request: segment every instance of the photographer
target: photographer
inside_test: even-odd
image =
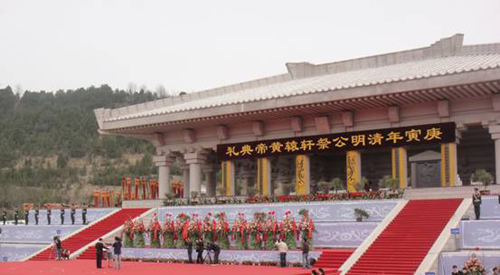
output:
[[[193,246],[192,241],[188,239],[188,240],[185,241],[185,246],[187,247],[188,257],[188,261],[191,265],[193,262],[192,258]]]
[[[219,245],[215,242],[213,242],[208,246],[208,250],[209,252],[212,251],[214,252],[214,259],[213,264],[218,264],[220,251],[221,250]]]
[[[202,265],[203,261],[204,263],[203,258],[204,244],[202,240],[200,239],[198,239],[196,243],[196,252],[198,253],[197,256],[197,263],[201,263]]]

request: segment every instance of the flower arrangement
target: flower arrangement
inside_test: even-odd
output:
[[[280,225],[280,236],[284,241],[287,244],[288,248],[293,250],[297,248],[295,239],[298,238],[299,234],[298,236],[297,226],[294,218],[291,217],[291,211],[286,211],[282,221]]]
[[[249,234],[249,248],[252,249],[257,250],[261,249],[262,243],[262,239],[261,235],[263,231],[263,224],[265,216],[265,213],[261,212],[256,212],[255,211],[253,220],[251,222],[247,223],[247,231]]]
[[[148,227],[148,231],[151,242],[151,247],[153,248],[157,248],[161,247],[160,236],[162,233],[162,228],[159,222],[158,221],[157,215],[155,212],[153,218]]]
[[[346,192],[330,194],[325,194],[319,193],[307,195],[293,195],[271,196],[264,196],[258,195],[242,197],[243,196],[235,197],[227,197],[207,198],[199,198],[196,203],[192,200],[180,199],[167,199],[163,202],[165,206],[171,206],[194,205],[194,204],[201,205],[228,204],[259,203],[274,203],[278,202],[282,203],[289,202],[304,202],[327,201],[352,200],[369,200],[388,199],[401,198],[404,194],[404,189],[399,189],[395,192],[388,190],[369,191],[369,192],[364,191],[349,193]]]
[[[236,245],[237,249],[248,249],[247,234],[247,222],[244,213],[239,213],[237,217],[231,230],[233,240],[237,240]]]
[[[185,214],[186,213],[180,213],[176,218],[175,226],[177,230],[176,243],[176,248],[186,248],[184,241],[188,238],[188,233],[190,221],[190,216]]]
[[[133,242],[134,240],[134,247],[139,247],[143,248],[145,246],[144,235],[144,234],[146,230],[143,222],[142,219],[140,219],[135,222],[133,227],[134,237]]]
[[[216,223],[214,219],[213,218],[211,213],[208,213],[203,219],[202,228],[201,228],[203,239],[211,241],[214,241],[214,234],[216,230]]]
[[[172,214],[168,213],[167,212],[163,229],[163,240],[164,238],[163,247],[166,248],[175,248],[175,240],[177,236],[176,232],[176,228],[174,220],[172,218]]]
[[[481,261],[476,258],[477,257],[473,257],[467,261],[464,265],[463,271],[464,270],[466,275],[486,275],[487,273],[485,268]]]
[[[128,218],[123,226],[122,234],[124,242],[124,247],[133,247],[134,230],[134,224],[131,218]]]
[[[302,209],[298,212],[302,217],[300,222],[299,223],[298,227],[300,232],[302,236],[302,240],[307,240],[310,249],[312,249],[312,246],[313,232],[315,232],[315,228],[313,220],[309,217],[309,211],[306,209]]]
[[[214,240],[218,242],[221,249],[227,249],[230,247],[229,238],[230,230],[228,222],[226,220],[226,216],[225,212],[221,212],[215,215],[216,220],[215,233]]]
[[[270,212],[268,212],[267,218],[265,222],[264,221],[263,232],[264,249],[269,250],[274,250],[275,246],[276,236],[277,231],[278,233],[278,226],[274,211]]]

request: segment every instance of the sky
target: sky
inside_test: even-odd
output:
[[[199,91],[273,75],[286,73],[285,62],[309,62],[318,64],[427,46],[442,38],[458,33],[465,34],[465,44],[475,44],[500,42],[500,0],[494,0],[427,0],[411,1],[391,0],[315,1],[275,0],[229,1],[110,0],[0,0],[0,88],[9,85],[23,90],[40,91],[55,91],[107,84],[114,88],[126,89],[130,82],[153,90],[161,84],[171,93]]]

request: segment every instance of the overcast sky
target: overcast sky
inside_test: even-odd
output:
[[[21,85],[23,89],[51,91],[108,84],[114,88],[126,88],[130,81],[153,89],[161,83],[170,91],[197,91],[287,72],[284,63],[306,61],[314,63],[323,63],[426,46],[441,38],[464,32],[466,44],[500,42],[500,0],[472,1],[468,0],[370,1],[276,1],[270,0],[232,1],[102,0],[0,0],[0,87]]]

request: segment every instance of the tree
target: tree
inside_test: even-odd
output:
[[[157,86],[155,91],[157,96],[160,98],[164,98],[168,96],[166,89],[162,84],[161,84]]]
[[[134,82],[129,82],[127,85],[127,92],[131,94],[137,92],[137,84],[133,83]]]

